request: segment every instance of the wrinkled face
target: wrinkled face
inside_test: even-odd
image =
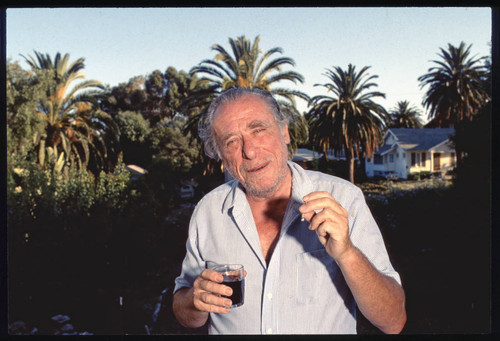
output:
[[[213,128],[216,140],[224,166],[231,174],[235,178],[240,181],[245,188],[248,196],[267,197],[273,194],[280,186],[289,171],[287,164],[288,155],[287,145],[290,141],[288,126],[280,129],[270,109],[264,100],[251,94],[242,97],[232,102],[220,106],[215,113]]]

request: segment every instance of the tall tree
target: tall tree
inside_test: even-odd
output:
[[[110,116],[97,107],[97,96],[104,87],[99,81],[91,80],[75,83],[76,80],[85,78],[84,74],[80,72],[84,67],[84,58],[80,58],[69,64],[69,54],[62,55],[57,53],[53,62],[49,54],[44,55],[35,51],[36,59],[31,56],[27,58],[23,56],[31,67],[37,77],[48,77],[52,80],[44,89],[46,97],[39,101],[36,111],[45,122],[45,132],[38,138],[38,160],[41,165],[45,165],[46,153],[56,159],[64,152],[66,162],[81,169],[85,169],[92,158],[97,168],[104,168],[107,155],[107,146],[104,138],[115,126]]]
[[[428,87],[423,103],[429,111],[429,117],[434,119],[428,125],[442,127],[457,126],[462,120],[470,120],[490,98],[488,91],[488,70],[485,64],[486,57],[475,58],[470,56],[471,45],[467,46],[462,41],[458,47],[448,44],[448,50],[440,48],[441,54],[437,54],[443,60],[432,60],[437,65],[428,69],[428,73],[418,78],[421,88]],[[456,145],[457,164],[460,165],[463,158],[463,151]]]
[[[290,81],[296,84],[304,81],[303,75],[291,70],[282,70],[285,65],[295,66],[294,59],[287,57],[273,57],[277,53],[282,54],[283,50],[277,46],[263,53],[259,46],[260,40],[258,35],[252,43],[244,35],[235,39],[229,38],[229,43],[232,54],[218,44],[212,45],[212,50],[218,52],[213,60],[206,59],[190,70],[190,74],[201,74],[203,80],[207,80],[213,84],[217,93],[232,88],[254,88],[269,91],[276,99],[282,112],[289,117],[289,127],[291,139],[290,150],[291,155],[296,149],[298,144],[307,141],[308,131],[306,122],[296,107],[296,97],[309,102],[309,96],[302,92],[278,86],[283,81]]]
[[[397,101],[396,107],[389,112],[388,119],[386,123],[389,128],[422,128],[423,126],[418,116],[420,115],[420,110],[415,107],[410,105],[409,101]]]
[[[35,108],[38,101],[44,98],[43,90],[50,79],[35,78],[32,71],[27,71],[22,68],[17,61],[15,63],[8,59],[6,71],[6,119],[8,134],[8,144],[7,154],[8,158],[14,155],[23,159],[34,149],[36,140],[33,142],[33,137],[41,134],[44,130],[44,125],[40,117],[35,114]]]
[[[475,57],[469,57],[472,45],[467,46],[462,41],[458,47],[448,44],[448,50],[440,48],[441,54],[437,54],[443,59],[431,61],[438,65],[428,69],[428,73],[418,78],[421,88],[428,87],[423,103],[429,111],[429,118],[434,118],[440,126],[451,126],[464,119],[470,119],[490,97],[488,94],[488,85],[485,81],[487,77],[488,70],[484,62],[488,57],[473,58]]]
[[[147,143],[151,129],[149,121],[144,118],[140,113],[131,111],[121,111],[114,115],[114,119],[120,131],[120,144],[123,155],[123,159],[125,163],[131,163],[143,166],[150,162],[151,156],[151,152]]]
[[[128,82],[121,83],[111,89],[107,88],[105,92],[101,96],[101,109],[109,113],[114,116],[116,114],[120,111],[141,111],[145,106],[146,99],[146,94],[144,90],[146,80],[145,76],[137,76],[130,78]]]
[[[165,117],[166,114],[165,101],[166,83],[165,76],[158,70],[154,70],[147,78],[144,83],[145,101],[143,108],[141,108],[142,115],[150,121],[153,125]]]
[[[182,117],[188,119],[207,109],[211,102],[215,97],[216,86],[209,81],[201,79],[196,75],[191,75],[183,70],[178,71],[173,67],[168,67],[165,74],[167,88],[166,97],[166,105],[169,113],[168,118]]]
[[[347,70],[337,67],[328,70],[325,74],[329,79],[329,83],[314,85],[324,87],[330,95],[319,95],[312,98],[312,107],[308,113],[312,141],[324,154],[327,159],[328,151],[333,149],[338,156],[344,150],[348,165],[349,180],[354,184],[354,160],[355,156],[359,157],[361,151],[365,157],[372,157],[375,150],[383,137],[384,120],[387,114],[384,108],[371,99],[378,97],[386,98],[384,93],[369,90],[378,85],[371,81],[379,76],[369,75],[366,71],[371,67],[365,66],[357,73],[354,65],[349,64]]]
[[[126,83],[122,83],[107,91],[102,100],[102,108],[114,115],[119,112],[128,111],[140,112],[143,117],[149,121],[152,127],[156,126],[160,122],[164,120],[170,120],[178,116],[190,117],[196,112],[198,107],[204,107],[213,98],[214,90],[207,81],[200,81],[196,75],[192,76],[182,70],[178,71],[173,67],[168,67],[164,74],[157,69],[147,76],[137,76],[132,78]]]

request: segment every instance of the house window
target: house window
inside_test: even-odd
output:
[[[396,158],[399,158],[399,153],[396,153]]]
[[[379,154],[375,154],[374,157],[374,164],[383,164],[383,157]]]
[[[389,162],[393,163],[394,161],[394,156],[395,155],[391,154],[389,156]]]
[[[421,154],[421,160],[422,166],[425,166],[426,162],[426,154],[427,153],[423,152]]]
[[[411,154],[411,165],[414,166],[417,164],[417,154],[413,152]]]

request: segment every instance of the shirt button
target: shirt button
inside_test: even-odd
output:
[[[273,330],[272,332],[272,328],[268,328],[267,330],[267,334],[272,334]]]
[[[267,296],[269,300],[271,300],[273,296],[272,293],[268,293]]]

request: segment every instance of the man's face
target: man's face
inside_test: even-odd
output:
[[[220,106],[215,113],[213,128],[216,140],[224,165],[234,178],[240,181],[247,191],[247,195],[253,196],[264,197],[271,195],[280,186],[288,171],[287,161],[288,157],[287,145],[290,141],[287,125],[281,130],[265,101],[253,95],[249,94],[229,103]]]

